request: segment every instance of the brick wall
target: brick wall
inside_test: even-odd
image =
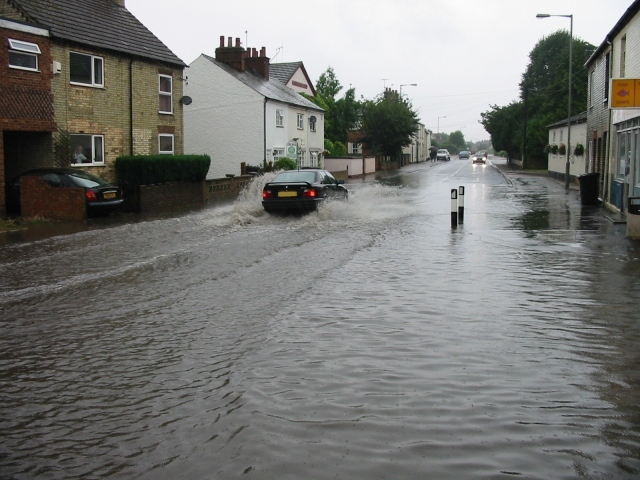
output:
[[[52,85],[54,97],[55,120],[60,128],[72,134],[104,135],[105,164],[97,166],[82,165],[84,169],[110,181],[116,181],[115,160],[119,156],[132,154],[141,155],[158,153],[158,138],[159,128],[172,129],[175,136],[174,154],[184,153],[183,130],[183,108],[179,101],[182,96],[183,88],[181,78],[183,70],[176,68],[171,69],[152,63],[113,54],[98,53],[89,49],[52,44],[52,58],[62,64],[62,72],[54,76]],[[104,60],[104,88],[70,85],[69,56],[70,51],[101,56]],[[159,73],[173,76],[173,114],[159,114],[158,77]],[[130,85],[133,85],[133,127],[131,121]]]
[[[42,178],[34,176],[26,176],[21,178],[20,186],[21,202],[21,215],[24,217],[41,217],[49,219],[60,220],[81,221],[86,218],[85,190],[81,188],[65,188],[53,187],[46,183]]]
[[[202,206],[205,202],[205,191],[204,182],[173,182],[165,184],[140,186],[137,193],[137,208],[139,212],[160,212],[192,207]]]

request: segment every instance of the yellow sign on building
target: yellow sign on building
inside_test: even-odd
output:
[[[611,79],[610,100],[610,108],[614,109],[633,108],[640,108],[640,79]]]

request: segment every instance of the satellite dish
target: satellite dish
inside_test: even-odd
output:
[[[184,96],[180,99],[180,103],[183,105],[190,105],[192,102],[192,98],[188,96]]]

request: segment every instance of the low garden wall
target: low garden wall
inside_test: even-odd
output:
[[[25,176],[20,179],[21,215],[26,218],[39,217],[55,220],[68,221],[83,221],[86,217],[85,189],[79,188],[67,188],[53,187],[40,177],[36,176]]]

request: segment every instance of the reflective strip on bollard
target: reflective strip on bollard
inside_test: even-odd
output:
[[[464,203],[465,187],[463,186],[459,186],[458,193],[458,220],[461,225],[464,221]]]
[[[456,227],[458,223],[458,218],[457,220],[458,212],[458,193],[457,189],[451,189],[451,225],[452,227]]]

